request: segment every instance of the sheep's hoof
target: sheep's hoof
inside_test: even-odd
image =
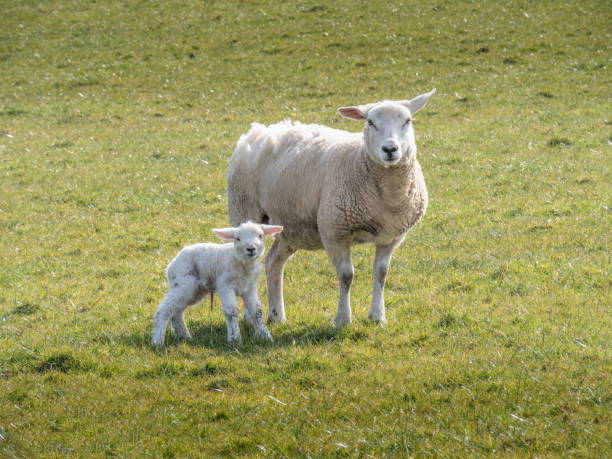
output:
[[[351,324],[351,320],[350,318],[340,317],[337,316],[333,321],[334,325],[339,328],[350,325]]]
[[[267,323],[271,324],[272,323],[284,323],[286,320],[284,316],[285,315],[281,315],[274,311],[273,311],[268,314],[267,319]]]
[[[151,340],[151,346],[157,348],[163,347],[164,343],[160,341],[156,340]]]
[[[280,320],[278,319],[268,318],[266,323],[269,325],[274,324],[282,324],[286,322],[286,320],[284,319]]]
[[[383,326],[387,325],[387,321],[385,317],[386,316],[375,316],[370,314],[368,317],[370,320]]]

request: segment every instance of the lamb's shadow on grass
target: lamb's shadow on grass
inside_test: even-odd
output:
[[[110,344],[115,343],[131,347],[146,348],[156,350],[184,345],[230,351],[233,347],[227,343],[226,336],[227,332],[225,323],[196,322],[187,323],[193,339],[187,340],[176,339],[169,324],[166,330],[164,346],[156,348],[151,345],[151,328],[133,330],[132,332],[121,334],[117,336],[111,336],[105,335],[97,339],[97,341]],[[241,332],[244,331],[241,325]]]
[[[292,346],[322,345],[344,340],[359,341],[369,336],[369,332],[364,332],[364,328],[359,326],[353,327],[338,328],[330,324],[295,323],[291,324],[276,324],[269,326],[274,342],[268,342],[257,339],[254,335],[252,327],[241,320],[240,324],[242,339],[242,344],[227,343],[227,330],[224,322],[189,322],[189,328],[193,339],[187,340],[177,340],[169,326],[166,332],[166,338],[164,348],[171,348],[184,345],[195,348],[205,348],[221,354],[235,353],[236,352],[250,354],[266,352],[268,350]],[[150,344],[150,330],[146,329],[113,337],[108,336],[100,337],[99,342],[113,342],[127,346],[143,348],[147,347],[154,349]]]

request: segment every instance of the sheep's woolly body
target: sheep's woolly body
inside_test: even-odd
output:
[[[385,323],[383,288],[392,252],[402,242],[407,231],[424,215],[428,202],[428,193],[418,160],[411,116],[425,105],[435,90],[408,101],[390,101],[338,109],[343,116],[366,121],[363,133],[352,133],[319,125],[286,121],[266,126],[254,122],[249,131],[239,139],[228,168],[228,204],[230,223],[235,225],[247,220],[284,225],[283,233],[277,237],[266,258],[266,276],[268,289],[269,321],[285,321],[282,293],[283,266],[296,250],[324,248],[336,269],[340,290],[338,312],[334,320],[337,325],[351,323],[350,291],[353,275],[350,247],[354,244],[368,242],[376,245],[374,268],[374,291],[369,316],[373,320]]]
[[[294,249],[321,249],[322,245],[320,230],[340,238],[350,237],[353,242],[387,243],[403,234],[421,218],[427,206],[427,191],[419,163],[413,155],[401,165],[390,169],[369,160],[364,150],[362,133],[351,133],[318,125],[308,125],[292,122],[283,122],[266,127],[257,124],[240,140],[232,158],[228,173],[230,223],[234,225],[246,220],[282,222],[284,229],[281,237]]]

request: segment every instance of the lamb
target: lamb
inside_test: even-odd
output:
[[[270,333],[263,321],[263,315],[257,292],[257,283],[262,267],[259,260],[265,249],[264,237],[277,234],[283,230],[282,226],[262,225],[251,222],[246,222],[237,227],[212,230],[222,240],[234,242],[224,244],[202,243],[191,245],[183,248],[167,267],[167,276],[170,290],[160,304],[155,314],[151,344],[156,347],[164,344],[166,327],[170,320],[175,336],[180,339],[192,339],[185,322],[184,313],[188,306],[197,304],[207,295],[211,295],[211,307],[214,293],[218,292],[226,320],[228,342],[242,342],[238,323],[239,313],[236,296],[242,297],[244,301],[244,319],[252,324],[257,338],[272,341]]]
[[[284,264],[299,249],[324,249],[335,268],[340,289],[335,326],[351,324],[350,291],[354,273],[350,247],[355,244],[372,242],[375,246],[372,300],[368,317],[374,321],[385,325],[384,287],[392,253],[404,239],[408,230],[424,215],[428,202],[428,195],[422,171],[416,157],[417,151],[412,123],[413,115],[425,106],[435,89],[411,100],[389,101],[338,108],[339,113],[346,118],[366,121],[362,133],[352,133],[319,125],[286,121],[266,126],[254,122],[250,130],[238,140],[228,168],[228,203],[230,224],[235,225],[247,220],[282,225],[284,230],[275,240],[265,259],[268,302],[268,322],[282,322],[286,320],[282,290]]]

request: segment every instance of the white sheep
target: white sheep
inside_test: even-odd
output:
[[[240,311],[235,297],[240,296],[244,301],[244,319],[252,324],[257,338],[272,341],[272,337],[264,323],[261,305],[257,293],[257,283],[262,267],[259,260],[265,249],[264,237],[282,232],[282,226],[266,225],[247,222],[235,228],[212,229],[214,233],[223,240],[234,242],[224,244],[202,243],[191,245],[183,248],[167,267],[169,289],[167,294],[160,304],[155,314],[151,344],[155,346],[163,346],[167,324],[170,320],[175,336],[180,339],[190,339],[191,336],[185,322],[184,312],[189,306],[197,304],[207,295],[211,295],[211,307],[214,293],[217,292],[221,300],[227,326],[228,342],[241,342],[238,320]]]
[[[426,104],[435,89],[411,100],[383,102],[340,108],[339,113],[348,118],[366,121],[362,133],[352,133],[323,126],[286,121],[268,126],[253,123],[249,132],[240,138],[233,153],[228,171],[228,202],[230,224],[235,225],[246,220],[283,225],[284,230],[275,240],[265,259],[268,300],[268,322],[285,322],[282,286],[284,265],[297,249],[325,249],[336,270],[340,289],[337,314],[333,322],[338,326],[351,323],[350,295],[353,273],[350,247],[355,244],[369,242],[375,245],[373,296],[369,314],[371,320],[385,324],[384,286],[392,252],[404,239],[407,232],[424,214],[428,203],[428,195],[421,169],[416,157],[417,152],[412,122],[413,115]]]

